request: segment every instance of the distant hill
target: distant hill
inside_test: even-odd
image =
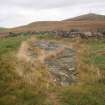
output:
[[[39,31],[37,32],[42,31],[50,31],[61,30],[65,30],[78,29],[82,31],[97,31],[97,29],[105,29],[105,16],[103,15],[95,14],[91,13],[89,14],[85,14],[71,19],[67,19],[62,21],[43,21],[33,22],[29,24],[23,26],[17,27],[12,28],[8,29],[5,30],[1,28],[1,30],[7,32],[5,33],[12,32],[18,33],[25,32],[34,32]],[[1,34],[2,36],[2,33]]]
[[[75,18],[63,20],[66,21],[105,21],[105,16],[103,15],[96,14],[92,13],[88,13],[90,14],[87,14],[75,17]]]
[[[8,29],[0,27],[0,32],[2,32]]]

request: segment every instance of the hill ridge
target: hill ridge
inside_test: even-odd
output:
[[[94,21],[99,20],[97,21],[102,20],[100,21],[104,20],[105,22],[105,15],[98,14],[94,13],[87,13],[89,14],[85,14],[72,18],[63,20],[66,21],[85,21],[83,20],[87,21],[85,20],[90,21],[96,20]]]

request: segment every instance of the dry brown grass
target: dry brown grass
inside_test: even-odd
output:
[[[33,22],[32,24],[24,26],[14,28],[6,30],[8,31],[6,32],[18,32],[16,33],[21,32],[26,32],[31,31],[29,32],[34,31],[45,31],[60,30],[65,30],[76,29],[80,29],[84,31],[90,31],[88,30],[92,31],[96,31],[98,29],[104,29],[105,25],[105,21],[50,21],[48,22]]]
[[[17,54],[17,57],[22,60],[29,61],[29,57],[26,55],[28,55],[28,51],[29,45],[28,46],[27,42],[23,42]]]
[[[79,38],[75,39],[73,41],[70,42],[66,42],[63,40],[58,43],[63,43],[62,45],[63,45],[64,47],[58,49],[59,50],[53,51],[53,52],[47,52],[42,49],[40,49],[41,48],[35,47],[34,48],[32,46],[33,41],[35,43],[35,41],[37,41],[37,39],[32,38],[30,40],[27,41],[27,43],[25,41],[22,46],[21,46],[22,48],[20,48],[21,50],[19,51],[21,54],[19,54],[19,55],[21,59],[24,59],[24,60],[32,63],[30,67],[32,67],[32,69],[34,68],[34,70],[33,69],[31,73],[32,73],[32,75],[31,76],[29,76],[30,74],[28,74],[29,77],[31,77],[31,78],[35,76],[33,72],[36,69],[37,71],[39,68],[40,70],[43,69],[42,71],[44,70],[47,71],[47,68],[46,65],[44,64],[45,60],[51,60],[51,59],[55,59],[56,57],[60,56],[64,50],[64,47],[68,47],[73,49],[75,49],[76,52],[75,53],[76,54],[76,57],[75,58],[76,58],[76,68],[77,68],[77,79],[82,82],[81,83],[93,83],[99,81],[104,76],[103,73],[100,71],[100,69],[95,66],[95,65],[92,64],[89,64],[85,62],[87,58],[88,59],[90,55],[90,50],[88,46],[86,43],[84,43],[84,41],[82,39]],[[37,55],[38,56],[37,59],[34,59],[33,61],[30,59],[30,57],[28,56],[28,50],[27,49],[30,47],[33,50],[33,52],[37,53]],[[38,74],[39,73],[40,76],[39,70],[38,73],[37,72],[35,74]],[[48,75],[50,76],[50,73],[47,72]],[[27,43],[29,44],[27,45]],[[32,76],[33,74],[34,76]],[[21,50],[23,50],[21,51]],[[50,81],[51,81],[51,80]]]
[[[74,43],[73,42],[73,46],[76,50],[75,49],[76,53],[76,62],[78,75],[77,75],[79,80],[84,83],[91,83],[96,82],[102,78],[102,74],[99,69],[99,67],[98,69],[95,65],[86,63],[85,60],[86,62],[86,58],[87,60],[90,54],[90,50],[88,46],[89,45],[85,45],[87,44],[85,43],[80,39],[78,40]]]
[[[30,39],[26,40],[28,41],[23,42],[18,52],[17,56],[18,60],[16,68],[16,70],[18,74],[18,75],[22,77],[24,81],[25,82],[31,85],[36,85],[36,84],[41,86],[41,85],[47,88],[49,87],[49,84],[53,84],[51,79],[50,76],[51,76],[47,69],[47,67],[44,63],[45,58],[47,57],[45,53],[46,52],[37,47],[34,48],[30,45],[33,45],[31,44],[37,40],[33,38]],[[36,55],[39,57],[32,59],[30,56],[30,52],[29,48],[30,49],[34,52],[38,54]]]
[[[64,51],[66,49],[62,47],[63,48],[60,48],[55,51],[54,51],[47,53],[46,58],[45,56],[45,60],[49,60],[54,59],[60,56],[60,54],[61,56]]]

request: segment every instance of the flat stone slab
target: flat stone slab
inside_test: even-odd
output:
[[[46,52],[46,56],[49,52],[55,52],[60,49],[63,48],[64,48],[63,52],[60,54],[56,55],[56,58],[49,59],[45,59],[44,63],[47,65],[48,69],[51,74],[53,78],[53,81],[57,84],[65,86],[66,85],[70,85],[70,84],[75,82],[76,81],[75,77],[74,73],[75,75],[75,54],[74,50],[73,50],[69,48],[64,47],[63,45],[58,43],[47,41],[41,40],[43,41],[36,41],[33,45],[33,47],[37,47],[44,50]]]
[[[52,51],[57,49],[61,47],[60,44],[57,44],[53,42],[45,41],[36,41],[34,45],[34,46],[38,47],[47,51]]]
[[[70,48],[69,51],[66,51],[66,47],[62,55],[59,57],[55,59],[46,61],[45,63],[48,65],[49,70],[54,77],[56,79],[54,80],[57,84],[64,85],[68,85],[74,82],[75,82],[74,74],[75,72],[75,60],[73,52]]]

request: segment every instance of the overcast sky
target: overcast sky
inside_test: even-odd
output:
[[[83,14],[90,13],[88,12],[103,14],[105,15],[105,0],[0,0],[0,27],[12,27],[27,24],[34,21],[42,21],[59,20],[65,19],[76,16]]]

